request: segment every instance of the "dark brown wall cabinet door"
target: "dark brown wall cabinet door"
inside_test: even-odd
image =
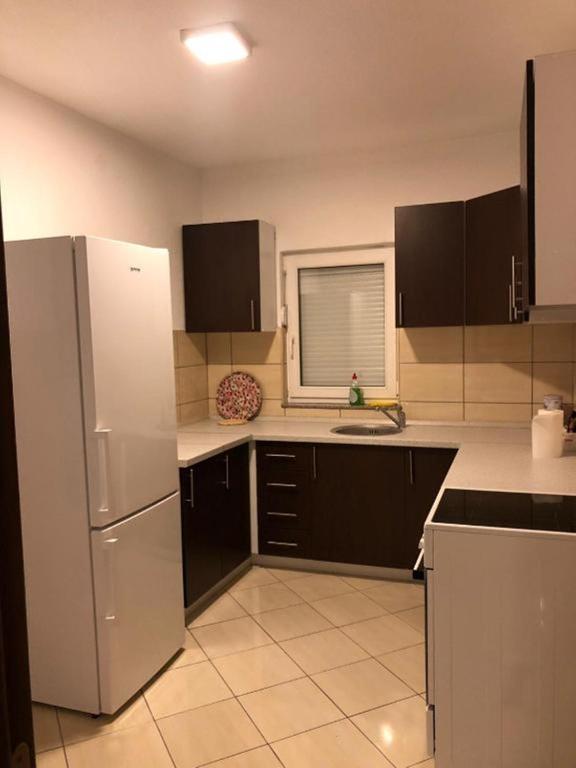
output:
[[[186,321],[186,330],[190,332],[260,331],[259,221],[241,221],[210,224],[188,225],[183,227],[183,256]]]
[[[405,450],[405,479],[406,485],[404,547],[401,557],[401,564],[397,567],[408,568],[413,568],[419,554],[418,545],[423,533],[424,523],[439,490],[453,461],[457,451],[448,449],[410,448]]]
[[[316,445],[316,471],[313,494],[313,516],[310,549],[310,557],[337,562],[394,567],[400,567],[403,560],[404,486],[402,481],[404,466],[403,450],[395,448],[341,445]]]
[[[464,324],[465,215],[464,201],[399,207],[395,211],[396,323],[399,327],[449,326]]]
[[[516,186],[466,201],[466,325],[501,324],[523,322],[521,206],[520,187]]]

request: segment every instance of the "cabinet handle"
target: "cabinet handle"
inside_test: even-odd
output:
[[[398,296],[398,323],[399,327],[403,327],[403,293],[399,291]]]
[[[295,459],[296,455],[292,454],[272,453],[267,453],[264,455],[268,458],[278,458]]]
[[[515,257],[516,256],[512,255],[511,260],[511,266],[512,288],[512,317],[515,322],[518,318],[517,302],[516,293],[516,266]]]
[[[413,453],[412,449],[409,449],[409,479],[410,485],[414,485],[415,482],[414,467]]]
[[[316,446],[313,446],[312,456],[313,460],[313,479],[316,480],[318,476],[317,469],[317,461],[316,450]]]
[[[513,289],[511,283],[509,286],[509,322],[512,323],[513,321],[513,299],[512,297],[513,293]]]
[[[255,303],[253,299],[250,300],[251,316],[251,327],[254,332],[255,329]]]
[[[290,513],[270,512],[266,512],[267,516],[284,517],[288,517],[295,518],[298,516],[297,513]]]
[[[291,542],[276,541],[272,540],[268,540],[266,543],[269,545],[285,547],[296,547],[300,546],[297,543]]]
[[[294,483],[293,483],[271,482],[267,482],[266,485],[269,487],[275,487],[292,488],[296,488],[298,484]]]
[[[185,500],[189,505],[190,509],[194,509],[194,469],[190,467],[189,471],[190,483],[190,498]]]
[[[229,456],[227,453],[225,456],[225,486],[226,490],[230,490],[229,479]]]

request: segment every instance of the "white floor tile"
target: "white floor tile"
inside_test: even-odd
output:
[[[379,605],[360,592],[353,592],[322,599],[311,603],[312,607],[320,613],[334,625],[341,626],[384,615],[386,611],[383,607]]]
[[[192,768],[229,757],[265,745],[264,740],[237,700],[230,700],[172,716],[158,721],[159,728],[177,768]]]
[[[321,691],[311,680],[305,678],[266,689],[240,697],[241,704],[269,743],[343,718],[343,714]]]
[[[272,746],[286,768],[395,768],[354,726],[350,721],[346,720],[318,728],[284,740],[276,742]]]
[[[395,616],[390,614],[378,618],[342,627],[343,632],[371,655],[376,656],[402,648],[423,643],[423,635]]]
[[[289,583],[290,588],[296,592],[300,597],[308,602],[319,600],[336,595],[354,591],[354,588],[348,584],[342,579],[336,576],[323,574],[317,574],[294,580]]]
[[[207,661],[166,672],[144,691],[145,698],[155,719],[164,717],[233,697],[231,692],[211,663]]]
[[[214,658],[269,644],[273,642],[264,630],[250,617],[245,617],[191,630],[193,635],[209,658]]]
[[[278,645],[270,645],[219,658],[214,660],[214,664],[228,685],[237,696],[299,678],[303,677],[304,673],[300,669]]]
[[[207,657],[193,636],[187,631],[181,653],[176,657],[169,667],[171,669],[179,668],[204,661],[208,658]]]
[[[397,768],[407,768],[425,760],[430,756],[427,750],[426,725],[426,705],[418,695],[352,718],[354,722]]]
[[[423,605],[425,599],[423,586],[419,584],[390,581],[383,581],[377,586],[372,586],[363,592],[374,601],[378,603],[388,611],[393,613],[398,611],[405,610]]]
[[[275,641],[286,640],[332,628],[331,624],[309,605],[305,603],[286,608],[255,615],[255,619]]]
[[[36,764],[37,768],[67,768],[65,753],[63,748],[38,753],[36,756]]]
[[[230,587],[229,592],[234,593],[246,589],[271,584],[277,582],[277,578],[270,572],[266,569],[261,567],[254,567],[249,571]]]
[[[229,594],[224,594],[209,606],[197,617],[189,624],[189,628],[195,628],[204,626],[246,616],[244,609]]]
[[[210,768],[282,768],[281,764],[276,756],[269,746],[265,746],[210,764]]]
[[[88,714],[62,709],[58,710],[58,714],[64,742],[67,745],[94,738],[128,728],[148,724],[154,721],[143,697],[139,697],[115,715],[101,715],[95,718]]]
[[[425,645],[423,644],[392,652],[378,657],[378,661],[384,665],[413,689],[416,693],[422,693],[426,690],[425,669]]]
[[[328,696],[346,715],[350,716],[412,696],[414,692],[394,675],[373,659],[369,659],[315,675],[311,677]]]
[[[399,612],[395,615],[423,634],[425,633],[425,608],[422,606]]]
[[[138,726],[74,744],[66,747],[66,755],[69,768],[138,768],[173,768],[172,762],[155,723]]]
[[[339,630],[330,630],[286,641],[279,643],[282,647],[301,668],[308,674],[312,674],[348,664],[367,658],[368,654]]]
[[[35,750],[38,752],[56,749],[62,745],[62,741],[61,737],[55,708],[50,706],[33,703],[32,708]]]
[[[283,584],[277,583],[276,584],[260,586],[242,590],[238,592],[234,593],[234,597],[247,613],[252,614],[264,613],[263,612],[287,607],[302,603],[302,599],[289,588]]]

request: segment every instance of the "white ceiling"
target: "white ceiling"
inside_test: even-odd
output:
[[[514,129],[519,121],[524,61],[535,54],[576,48],[576,0],[0,0],[0,72],[5,76],[186,161],[200,167],[341,152]],[[207,26],[223,21],[235,21],[255,43],[253,56],[246,61],[209,69],[198,64],[179,42],[179,29]]]

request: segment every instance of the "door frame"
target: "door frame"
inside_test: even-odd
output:
[[[0,768],[26,768],[35,766],[27,633],[24,573],[22,546],[11,362],[4,246],[1,217],[0,213],[0,422],[2,426],[0,433],[0,542]]]

